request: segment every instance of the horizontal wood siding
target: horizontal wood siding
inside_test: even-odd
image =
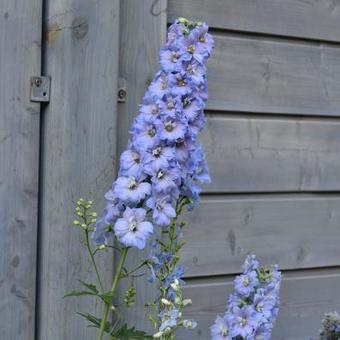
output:
[[[295,269],[313,267],[334,266],[339,264],[340,254],[339,242],[340,238],[340,196],[331,197],[324,195],[317,196],[311,195],[269,195],[258,197],[254,195],[244,195],[240,196],[220,196],[204,197],[201,202],[199,208],[188,214],[188,226],[184,233],[189,242],[183,250],[183,262],[186,268],[186,276],[204,276],[239,273],[240,269],[240,264],[249,251],[256,254],[266,263],[280,263],[280,267],[284,269]]]
[[[293,41],[284,39],[276,39],[253,36],[234,35],[214,33],[216,48],[208,66],[209,90],[210,97],[206,107],[211,110],[234,111],[307,115],[319,115],[340,116],[340,46]]]
[[[183,263],[186,268],[186,293],[194,302],[187,316],[199,320],[197,331],[181,333],[180,339],[208,339],[210,326],[218,313],[223,313],[228,295],[232,290],[232,279],[241,269],[242,262],[248,252],[254,252],[263,263],[277,263],[286,271],[282,289],[282,305],[278,323],[272,339],[288,340],[316,339],[323,312],[340,310],[339,284],[340,280],[340,156],[340,7],[336,0],[168,0],[168,23],[180,16],[207,22],[215,39],[215,49],[208,65],[209,99],[207,103],[207,125],[201,137],[213,182],[205,187],[200,205],[184,217],[189,222],[184,234],[187,243],[183,250]]]
[[[206,21],[212,27],[223,29],[288,36],[312,39],[335,41],[340,42],[340,9],[338,1],[320,0],[314,0],[310,1],[302,0],[169,0],[169,20],[171,21],[178,17],[186,17],[193,20]]]
[[[206,126],[201,139],[206,152],[212,179],[212,183],[204,187],[206,192],[215,193],[246,192],[267,192],[340,191],[340,120],[323,120],[307,118],[278,118],[272,117],[234,116],[218,114],[209,114]]]
[[[318,339],[318,331],[320,327],[324,311],[332,311],[339,309],[340,301],[340,293],[339,286],[340,276],[338,268],[337,270],[320,270],[295,273],[285,273],[281,290],[281,306],[278,321],[273,333],[272,340],[297,340]],[[202,282],[190,281],[185,289],[185,294],[194,301],[193,305],[189,307],[184,317],[194,318],[198,321],[199,327],[192,331],[183,331],[177,338],[181,340],[196,339],[210,339],[209,332],[209,328],[218,314],[222,314],[225,308],[227,296],[233,291],[233,284],[231,278],[220,278]]]

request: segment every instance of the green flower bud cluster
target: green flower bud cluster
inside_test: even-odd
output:
[[[131,307],[135,304],[136,290],[136,289],[133,284],[125,293],[124,302],[127,307]]]
[[[73,221],[73,225],[78,226],[84,230],[89,231],[93,231],[94,229],[95,228],[91,226],[96,224],[97,217],[97,213],[92,211],[93,201],[80,198],[77,202],[76,204],[75,213],[78,217],[79,218]]]

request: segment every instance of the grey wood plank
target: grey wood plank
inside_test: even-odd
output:
[[[75,315],[77,311],[87,312],[100,316],[101,308],[91,298],[63,299],[64,293],[79,287],[78,278],[88,282],[95,282],[95,277],[84,248],[81,244],[81,232],[72,226],[74,203],[80,197],[95,200],[100,214],[104,206],[104,194],[112,183],[114,176],[114,162],[116,151],[116,102],[118,66],[119,14],[119,0],[113,0],[48,0],[46,4],[46,14],[45,73],[52,76],[52,89],[51,100],[44,114],[43,138],[42,173],[41,259],[40,292],[39,339],[93,339],[95,331],[87,327],[88,322]],[[102,264],[107,276],[107,288],[112,277],[113,258],[104,253]]]
[[[251,115],[243,116],[215,115],[208,115],[207,125],[201,139],[206,150],[207,160],[211,173],[212,183],[204,187],[205,191],[217,193],[244,192],[331,191],[340,191],[340,121],[334,119],[278,118],[255,117]]]
[[[301,272],[285,273],[281,289],[281,306],[278,320],[273,333],[272,340],[290,340],[317,339],[318,331],[320,327],[323,313],[340,309],[340,293],[338,288],[340,278],[339,269],[327,270],[320,270]],[[211,279],[198,283],[190,282],[185,289],[185,294],[193,300],[193,305],[189,307],[186,317],[197,319],[199,325],[196,330],[183,332],[178,335],[178,339],[188,340],[195,339],[209,339],[209,327],[213,322],[217,314],[222,314],[225,308],[227,296],[233,291],[232,278],[222,278],[218,280]],[[268,264],[272,263],[272,261],[265,263]]]
[[[216,48],[208,66],[209,92],[210,96],[207,105],[207,109],[219,110],[308,115],[320,115],[339,116],[340,110],[340,47],[333,45],[299,42],[281,39],[274,39],[236,35],[224,35],[220,33],[215,33]]]
[[[278,262],[282,268],[287,269],[333,266],[340,265],[340,251],[339,247],[340,231],[340,197],[336,195],[264,195],[260,196],[244,195],[226,197],[220,196],[204,197],[199,207],[188,215],[188,226],[184,233],[184,237],[188,241],[183,250],[182,262],[186,268],[186,277],[215,275],[237,273],[240,269],[239,264],[249,251],[256,254],[263,262]]]
[[[272,34],[322,40],[336,41],[340,42],[340,16],[339,5],[336,1],[320,0],[313,0],[309,1],[301,0],[169,0],[168,17],[171,22],[177,17],[187,17],[193,20],[205,21],[211,26],[216,28],[259,33]]]
[[[1,1],[0,6],[0,68],[1,72],[0,85],[0,208],[1,223],[0,254],[0,339],[15,339],[34,340],[36,273],[37,226],[38,202],[39,141],[40,105],[29,101],[30,77],[34,75],[40,75],[41,59],[41,18],[42,0],[18,0],[16,1]]]
[[[156,1],[152,0],[124,0],[121,5],[120,61],[119,70],[121,79],[125,79],[127,94],[125,102],[118,104],[118,149],[119,154],[126,148],[128,136],[132,121],[137,112],[143,96],[149,83],[159,69],[158,58],[160,46],[165,41],[166,31],[166,12],[167,0]],[[146,302],[152,301],[155,298],[156,286],[148,282],[146,276],[136,280],[137,298],[135,307],[124,310],[124,316],[133,326],[151,332],[151,323],[147,319],[144,306]],[[139,265],[142,259],[148,256],[150,250],[140,251],[131,249],[129,253],[127,264],[130,268],[134,268]],[[121,284],[120,291],[122,295],[127,286]]]

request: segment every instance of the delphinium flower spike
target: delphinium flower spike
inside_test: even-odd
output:
[[[279,293],[281,278],[281,273],[276,266],[269,268],[261,267],[255,256],[256,255],[248,255],[243,266],[243,273],[235,278],[234,283],[235,292],[229,296],[227,308],[223,317],[219,316],[216,318],[215,322],[211,327],[211,340],[270,340],[273,327],[277,317],[279,309]]]
[[[190,302],[182,298],[181,287],[183,283],[182,277],[184,270],[179,264],[179,252],[183,244],[180,240],[181,231],[184,224],[177,221],[185,205],[191,210],[199,199],[200,183],[209,183],[210,179],[203,150],[197,140],[198,134],[204,127],[205,119],[203,110],[207,99],[206,61],[213,50],[213,41],[206,24],[179,18],[169,27],[166,44],[160,50],[160,68],[147,90],[131,129],[127,148],[121,155],[118,177],[106,195],[107,206],[102,217],[98,220],[93,236],[94,241],[100,244],[106,243],[108,238],[114,234],[125,247],[144,248],[151,234],[155,235],[149,264],[154,279],[158,282],[160,293],[159,299],[160,313],[158,320],[154,320],[160,338],[168,339],[180,325],[192,329],[196,323],[192,320],[181,320],[182,308]]]

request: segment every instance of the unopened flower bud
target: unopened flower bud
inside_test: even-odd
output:
[[[161,338],[163,334],[163,332],[158,332],[154,334],[153,337],[154,338]]]
[[[164,298],[162,298],[161,301],[164,305],[171,305],[171,302]]]
[[[183,306],[186,306],[192,304],[192,300],[190,299],[184,299],[182,303],[183,303]]]

